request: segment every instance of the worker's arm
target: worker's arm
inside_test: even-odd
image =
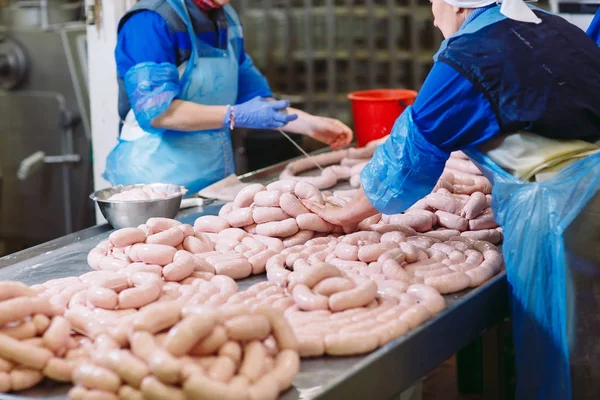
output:
[[[335,150],[343,147],[347,145],[351,142],[353,137],[352,130],[340,121],[335,119],[323,117],[315,116],[294,108],[288,108],[287,112],[293,115],[297,115],[298,119],[290,122],[283,128],[286,132],[306,135],[328,145]],[[240,61],[239,71],[238,94],[238,104],[258,96],[264,97],[274,101],[273,95],[267,80],[254,64],[250,56],[244,51],[242,39],[240,46],[238,57]]]
[[[157,133],[169,129],[189,131],[220,128],[225,116],[226,106],[207,106],[177,99],[180,91],[179,75],[176,65],[177,38],[160,15],[151,11],[141,11],[130,17],[119,32],[115,54],[118,75],[124,79],[129,99],[137,121],[144,130]]]
[[[177,39],[161,16],[151,11],[143,11],[132,16],[124,24],[119,34],[115,55],[119,76],[123,77],[130,102],[137,121],[142,129],[151,133],[160,133],[166,130],[191,131],[214,129],[230,126],[232,119],[235,127],[277,129],[298,117],[294,115],[284,115],[277,111],[289,106],[289,102],[283,101],[271,103],[260,97],[256,97],[235,106],[211,106],[178,99],[181,90],[175,54]],[[229,79],[239,79],[236,75]],[[270,91],[262,94],[270,95]]]
[[[167,109],[159,115],[152,119],[151,125],[156,128],[181,131],[194,131],[216,129],[221,128],[227,112],[227,106],[207,106],[188,101],[173,99]]]
[[[335,150],[347,146],[352,140],[353,134],[351,129],[340,121],[336,119],[312,115],[298,109],[293,108],[289,108],[288,112],[292,114],[298,115],[298,119],[287,124],[283,129],[287,132],[307,135],[314,139],[326,144]]]
[[[378,212],[393,214],[403,212],[418,200],[430,193],[439,178],[451,151],[478,145],[500,134],[500,130],[491,106],[485,96],[466,79],[448,65],[438,62],[434,66],[423,86],[414,105],[410,107],[398,118],[387,141],[377,148],[370,162],[366,165],[361,174],[361,191],[343,208],[332,206],[319,207],[312,204],[306,205],[325,219],[342,226],[351,226],[363,219]]]

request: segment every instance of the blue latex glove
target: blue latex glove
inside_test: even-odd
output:
[[[225,116],[223,127],[229,128],[231,120],[231,109],[233,109],[235,127],[255,129],[275,129],[283,127],[288,123],[298,118],[298,115],[291,115],[280,113],[279,110],[283,110],[290,106],[290,102],[286,100],[274,101],[270,101],[261,97],[255,97],[255,98],[242,104],[236,105],[230,108]]]

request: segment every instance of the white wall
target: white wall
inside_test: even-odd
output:
[[[86,8],[91,14],[91,7],[97,3],[101,5],[99,15],[94,25],[88,25],[87,31],[91,119],[93,155],[94,187],[96,191],[111,185],[102,178],[107,155],[117,143],[119,120],[117,104],[118,98],[118,89],[116,77],[116,67],[114,57],[114,50],[116,45],[118,21],[126,11],[134,5],[137,0],[86,0]],[[106,222],[98,209],[96,209],[96,219],[98,224]],[[94,19],[94,15],[88,15],[88,20]]]

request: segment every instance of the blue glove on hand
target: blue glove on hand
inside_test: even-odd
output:
[[[292,115],[284,114],[278,111],[285,109],[290,106],[290,102],[286,100],[274,101],[268,101],[266,98],[257,97],[242,104],[236,105],[230,108],[225,116],[223,127],[227,128],[230,126],[232,110],[233,109],[234,126],[242,128],[261,129],[275,129],[283,127],[288,123],[298,118],[298,115]]]

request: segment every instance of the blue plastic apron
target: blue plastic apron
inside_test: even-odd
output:
[[[472,149],[464,151],[478,166],[487,178],[493,183],[492,206],[496,221],[503,227],[504,239],[502,247],[509,285],[512,311],[513,335],[516,358],[517,385],[516,398],[525,400],[542,399],[571,399],[571,385],[569,365],[569,343],[576,338],[570,336],[570,323],[567,319],[567,288],[571,279],[566,265],[564,232],[591,199],[600,189],[600,154],[592,155],[571,165],[552,178],[541,182],[525,182],[519,180],[501,168],[488,157],[480,152]]]
[[[104,177],[114,185],[119,184],[148,183],[155,182],[174,183],[186,186],[190,191],[195,192],[235,172],[234,161],[229,129],[218,129],[192,132],[168,131],[161,133],[144,133],[142,137],[130,141],[120,138],[118,144],[108,156]],[[212,47],[196,37],[184,0],[166,0],[186,25],[191,38],[192,50],[189,61],[178,68],[184,70],[181,80],[181,92],[177,98],[205,105],[226,105],[235,103],[238,90],[238,70],[239,64],[232,46],[232,41],[242,36],[237,17],[229,5],[224,7],[228,21],[228,49],[224,50]]]

